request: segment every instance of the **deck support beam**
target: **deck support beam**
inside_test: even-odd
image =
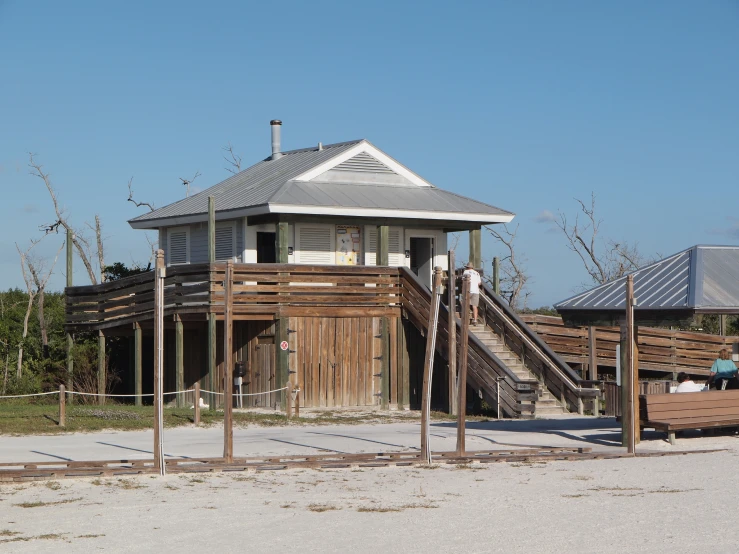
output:
[[[98,402],[100,405],[105,404],[106,380],[105,348],[106,347],[104,331],[98,331],[98,395],[99,393]]]
[[[389,321],[387,317],[382,317],[380,321],[381,349],[381,390],[380,403],[382,409],[388,409],[390,401],[390,353],[389,342],[390,338],[389,327]],[[376,266],[389,266],[389,226],[385,225],[377,225],[376,254]]]
[[[134,325],[134,384],[135,404],[137,406],[142,406],[142,331],[140,323],[136,322]]]
[[[225,302],[224,311],[224,355],[223,359],[224,363],[224,457],[226,463],[233,463],[233,353],[233,276],[234,272],[232,260],[228,260],[226,268],[224,291]]]
[[[469,230],[469,261],[475,269],[481,269],[482,265],[481,246],[481,228]]]
[[[289,317],[281,317],[276,319],[275,324],[275,354],[276,376],[274,388],[279,389],[286,386],[289,376],[289,348],[284,350],[280,347],[284,343],[289,343],[289,332],[288,334],[289,321]],[[281,221],[276,224],[276,263],[281,264],[288,264],[289,224],[285,221]],[[287,396],[283,390],[278,396],[281,409],[287,410]]]
[[[456,324],[456,274],[455,251],[451,249],[448,253],[448,275],[447,292],[448,298],[447,302],[448,312],[448,397],[449,415],[457,415],[457,347]]]
[[[66,335],[66,389],[70,392],[74,390],[74,383],[73,376],[74,372],[73,347],[74,343],[72,333],[67,332]],[[73,246],[72,241],[73,235],[71,229],[67,229],[66,244],[66,287],[73,287]]]
[[[184,374],[184,325],[179,315],[175,314],[174,318],[175,322],[175,357],[176,391],[185,391]],[[175,400],[177,409],[185,407],[185,397],[183,393],[178,393]]]

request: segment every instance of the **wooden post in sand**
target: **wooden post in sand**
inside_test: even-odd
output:
[[[470,276],[463,276],[462,293],[461,301],[462,305],[461,314],[461,339],[457,388],[458,388],[458,400],[457,435],[456,452],[458,456],[464,455],[465,449],[466,389],[469,326],[470,318]]]
[[[224,386],[224,452],[223,456],[226,463],[233,463],[233,270],[233,260],[228,260],[226,267],[224,286],[224,374],[225,381]]]
[[[447,292],[448,300],[447,304],[448,308],[448,391],[449,412],[452,416],[457,414],[457,366],[456,305],[456,282],[455,259],[455,252],[451,249],[448,253],[448,281]]]
[[[426,349],[424,363],[422,398],[421,443],[421,453],[424,463],[431,463],[430,439],[430,401],[433,373],[433,368],[438,321],[438,317],[441,292],[441,267],[436,266],[434,270],[433,282],[426,338]]]
[[[60,384],[59,389],[59,427],[65,427],[66,417],[66,393],[64,384]]]

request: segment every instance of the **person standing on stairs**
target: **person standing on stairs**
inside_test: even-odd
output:
[[[475,270],[472,263],[468,262],[465,267],[462,277],[469,275],[470,279],[470,303],[472,310],[472,322],[475,326],[478,322],[478,312],[480,288],[482,281],[480,274]]]

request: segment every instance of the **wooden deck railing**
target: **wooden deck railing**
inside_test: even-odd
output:
[[[487,403],[492,406],[497,406],[496,377],[502,377],[500,403],[502,412],[513,418],[532,417],[538,395],[539,382],[535,379],[522,379],[509,370],[507,366],[475,336],[469,332],[468,379],[469,384],[482,394]],[[423,332],[427,330],[431,296],[429,289],[423,284],[415,274],[405,268],[400,268],[403,286],[403,307],[409,319]],[[446,306],[441,304],[436,341],[437,351],[448,360],[448,333],[449,313]],[[461,324],[457,320],[457,341],[461,339]]]
[[[604,415],[612,417],[621,417],[621,389],[615,381],[607,381],[603,383],[605,404]],[[665,380],[654,380],[650,381],[639,381],[639,395],[654,394],[661,394],[670,393],[671,386],[677,385],[676,382]]]
[[[697,375],[708,375],[711,366],[721,348],[731,348],[734,342],[739,342],[739,337],[729,337],[682,331],[643,327],[638,327],[639,369],[666,372],[684,371]],[[559,317],[536,315],[522,315],[521,318],[561,357],[569,363],[587,364],[589,356],[588,337],[588,327],[565,327]],[[597,365],[615,367],[616,347],[620,341],[620,330],[616,327],[595,327]]]
[[[576,373],[527,325],[489,285],[483,284],[484,294],[480,295],[480,312],[485,322],[501,339],[506,346],[517,355],[525,367],[534,374],[559,401],[571,411],[582,413],[584,408],[583,401],[587,399],[590,403],[599,396],[600,392],[596,382],[584,380]]]
[[[234,317],[257,314],[289,317],[317,315],[319,307],[322,315],[329,317],[331,308],[346,315],[353,309],[364,316],[387,315],[400,309],[400,276],[397,268],[362,266],[353,267],[262,264],[234,264]],[[66,289],[66,322],[68,331],[100,330],[153,318],[153,271],[135,276],[98,285],[71,287]],[[224,284],[226,263],[190,264],[167,268],[164,286],[165,316],[175,314],[214,313],[222,317],[224,306]]]

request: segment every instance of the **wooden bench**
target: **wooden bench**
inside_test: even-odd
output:
[[[675,445],[675,431],[691,429],[704,429],[739,426],[739,390],[727,390],[725,391],[640,395],[640,427],[645,428],[652,428],[666,431],[670,444]]]

